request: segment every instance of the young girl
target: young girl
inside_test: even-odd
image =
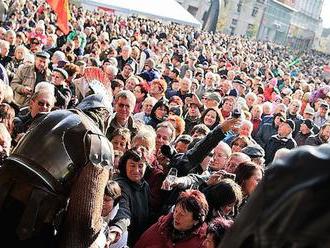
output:
[[[117,213],[119,207],[118,202],[119,199],[121,195],[121,189],[117,182],[110,180],[109,180],[105,188],[104,196],[103,198],[102,215],[101,213],[102,221],[102,228],[97,238],[94,243],[93,247],[104,248],[107,242],[108,223],[114,218]],[[109,248],[122,247],[122,245],[126,244],[127,236],[123,235],[121,239],[116,243],[110,246]]]

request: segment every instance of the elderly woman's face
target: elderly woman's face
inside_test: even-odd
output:
[[[15,53],[15,57],[17,60],[21,60],[24,59],[24,50],[22,49],[16,49]]]
[[[198,221],[194,220],[193,217],[193,213],[184,208],[179,204],[178,203],[175,207],[173,215],[173,225],[176,230],[181,231],[186,231],[191,229]]]
[[[128,179],[133,182],[138,183],[141,181],[144,175],[146,168],[146,164],[142,161],[137,162],[131,159],[128,159],[126,166],[126,174]]]

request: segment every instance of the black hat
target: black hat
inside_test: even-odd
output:
[[[322,102],[320,105],[320,107],[328,109],[329,107],[329,106],[326,102]]]
[[[288,124],[292,130],[295,130],[295,125],[294,121],[290,120],[292,119],[287,119],[287,120],[282,123],[284,123]]]
[[[175,115],[180,116],[182,115],[182,111],[180,107],[178,106],[174,106],[170,108],[169,111],[169,112],[173,112]]]
[[[302,123],[306,125],[309,129],[312,129],[314,127],[312,121],[308,119],[305,119],[305,121],[304,119]]]
[[[35,56],[37,57],[46,58],[44,59],[49,59],[50,58],[50,54],[44,51],[40,51],[36,53]]]
[[[241,150],[241,152],[246,154],[247,155],[251,158],[265,157],[265,152],[263,148],[260,145],[256,144],[252,144],[245,147]]]
[[[54,68],[53,70],[55,73],[55,71],[60,73],[64,78],[65,79],[69,78],[68,77],[68,74],[66,70],[59,68]]]

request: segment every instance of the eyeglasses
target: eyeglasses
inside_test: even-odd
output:
[[[128,108],[129,110],[130,106],[131,105],[119,103],[118,106],[119,108],[123,109],[124,108]]]

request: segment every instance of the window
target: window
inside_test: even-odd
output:
[[[252,24],[248,24],[248,31],[252,31],[254,27],[254,25]]]
[[[248,25],[245,35],[247,38],[251,38],[255,35],[254,30],[255,26],[252,24],[248,24]]]
[[[256,17],[258,12],[258,7],[254,7],[251,15],[254,17]]]
[[[242,7],[242,1],[240,0],[237,5],[237,12],[239,12],[240,14]]]
[[[235,26],[237,25],[238,20],[236,19],[232,19],[232,25]]]
[[[235,27],[230,27],[230,35],[234,35],[235,33]]]

